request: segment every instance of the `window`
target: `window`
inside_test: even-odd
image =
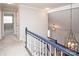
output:
[[[13,23],[13,19],[12,21],[13,16],[4,16],[4,21],[2,22],[7,23]]]

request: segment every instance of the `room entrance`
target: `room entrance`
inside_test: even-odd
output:
[[[14,32],[14,15],[12,14],[4,13],[3,18],[4,30],[4,35],[7,35],[15,33]]]

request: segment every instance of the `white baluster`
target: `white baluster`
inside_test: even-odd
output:
[[[50,46],[50,57],[51,55],[51,44]]]
[[[36,39],[34,37],[34,55],[36,55]]]
[[[42,50],[41,45],[41,38],[40,41],[40,57],[41,55],[41,51],[42,53],[41,48]]]
[[[35,39],[33,39],[33,55],[35,55]]]
[[[63,56],[63,52],[61,50],[61,56]]]
[[[47,56],[47,42],[45,45],[45,56]]]
[[[39,56],[39,41],[37,39],[37,56]]]
[[[46,56],[46,42],[44,42],[44,56]]]
[[[43,45],[44,45],[42,40],[42,57],[43,55],[44,48]]]
[[[37,55],[40,56],[40,42],[41,41],[37,40],[37,48],[38,52],[37,50]]]
[[[58,55],[56,54],[57,52],[55,47],[54,50],[54,56]]]
[[[33,56],[34,54],[34,40],[35,40],[32,36],[32,49],[31,47],[32,51]]]
[[[38,44],[36,39],[36,55],[38,55]]]
[[[42,41],[42,56],[44,56],[44,41]]]
[[[31,48],[31,35],[30,38],[30,50],[32,53]]]

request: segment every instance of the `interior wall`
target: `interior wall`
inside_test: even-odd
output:
[[[48,24],[48,16],[46,12],[42,11],[41,11],[38,9],[31,8],[21,5],[20,4],[19,8],[20,22],[20,40],[25,40],[25,29],[27,26],[27,29],[33,32],[37,33],[41,35],[47,36]]]
[[[70,27],[70,18],[71,20],[70,16],[71,18],[70,13],[71,15],[70,11],[71,13],[70,9],[66,9],[68,10],[63,10],[55,12],[49,13],[49,24],[54,24],[58,26],[58,27],[55,32],[53,30],[52,34],[52,38],[56,39],[58,42],[62,43],[64,41],[65,43],[65,38],[67,35],[69,31]],[[79,7],[75,8],[72,10],[72,29],[75,34],[77,40],[79,43],[79,29],[78,24],[79,26],[79,13],[78,13],[79,11]]]

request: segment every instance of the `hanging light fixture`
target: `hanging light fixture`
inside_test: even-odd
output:
[[[48,32],[48,37],[51,38],[52,36],[52,31],[56,31],[56,29],[55,24],[51,24],[47,27],[49,27]]]
[[[78,51],[78,43],[75,37],[75,35],[72,30],[72,5],[71,3],[71,7],[70,18],[71,18],[70,21],[70,31],[68,35],[65,40],[65,46],[74,51]]]
[[[50,27],[52,30],[52,31],[56,31],[56,29],[55,24],[51,24]]]

